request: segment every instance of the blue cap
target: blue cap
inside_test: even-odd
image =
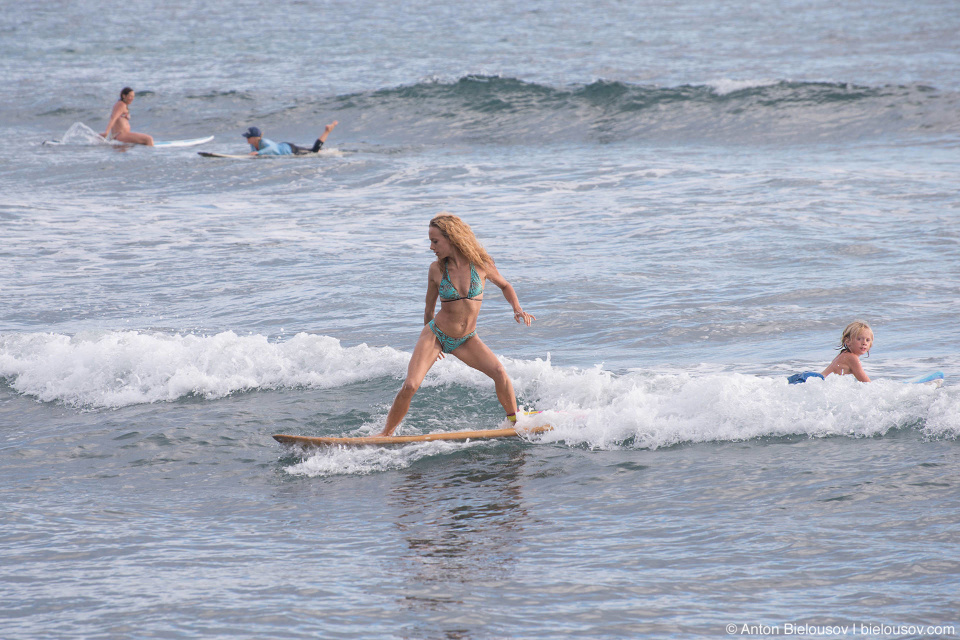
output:
[[[241,135],[245,138],[258,137],[262,136],[261,132],[259,128],[254,126],[250,126],[247,131]]]

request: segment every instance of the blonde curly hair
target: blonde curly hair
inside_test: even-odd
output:
[[[478,241],[470,226],[458,216],[444,212],[434,217],[430,222],[429,226],[436,227],[471,264],[482,267],[494,261]],[[441,267],[445,266],[442,262]]]

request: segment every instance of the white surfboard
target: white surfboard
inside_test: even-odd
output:
[[[342,156],[343,152],[335,148],[324,149],[316,153],[311,153],[284,155],[277,156],[271,155],[256,156],[248,154],[226,154],[211,152],[197,152],[201,157],[230,159],[244,159],[248,160],[253,159],[284,158],[306,158],[329,157],[335,157]]]
[[[154,141],[154,147],[188,147],[195,146],[209,142],[213,140],[215,136],[211,135],[206,137],[201,138],[166,141]]]
[[[213,158],[236,159],[252,159],[257,157],[246,154],[248,155],[230,154],[225,154],[210,152],[200,152],[196,152],[203,157]]]

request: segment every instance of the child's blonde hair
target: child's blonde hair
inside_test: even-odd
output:
[[[858,337],[865,330],[873,333],[871,328],[865,321],[857,320],[847,325],[843,332],[838,349],[842,352],[849,350],[846,344],[848,340]],[[866,354],[869,355],[869,350]]]

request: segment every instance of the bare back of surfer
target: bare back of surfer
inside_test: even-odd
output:
[[[154,141],[152,136],[131,131],[129,106],[135,98],[135,91],[129,87],[124,87],[120,94],[120,98],[114,106],[106,130],[102,137],[107,139],[111,138],[126,143],[154,146]]]

